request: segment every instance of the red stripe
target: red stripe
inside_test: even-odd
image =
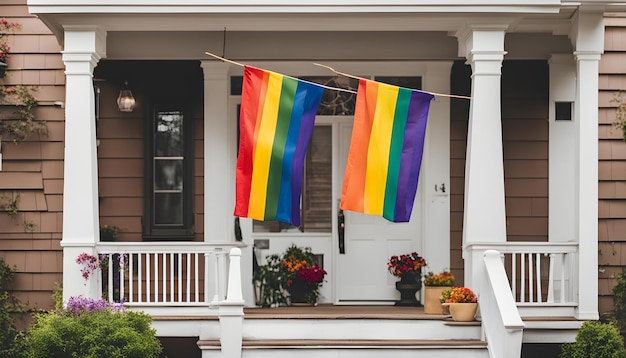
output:
[[[240,133],[239,154],[237,159],[236,178],[236,202],[234,216],[247,217],[248,213],[254,154],[254,138],[258,131],[258,124],[261,118],[269,74],[268,72],[253,67],[245,66],[240,113]]]

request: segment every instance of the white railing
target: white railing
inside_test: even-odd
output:
[[[549,306],[576,306],[577,279],[575,279],[578,260],[578,244],[567,242],[558,243],[548,242],[507,242],[503,243],[473,244],[471,248],[474,257],[483,253],[487,250],[495,250],[500,253],[507,272],[512,294],[518,306],[530,306],[534,307]]]
[[[499,252],[494,250],[487,250],[484,254],[482,267],[483,271],[479,289],[480,295],[479,303],[483,327],[488,344],[490,357],[504,357],[511,358],[520,357],[522,344],[522,336],[524,326],[511,291],[504,265]]]
[[[228,273],[227,268],[229,250],[237,244],[212,244],[188,242],[183,243],[161,242],[151,242],[150,244],[142,243],[99,243],[97,249],[101,262],[103,294],[110,300],[136,306],[206,306],[225,299],[226,295]]]

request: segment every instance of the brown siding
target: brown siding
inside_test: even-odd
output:
[[[613,308],[612,288],[616,285],[614,274],[619,273],[626,264],[626,211],[626,167],[626,145],[619,130],[611,125],[615,118],[615,112],[616,104],[614,100],[619,92],[626,90],[626,13],[606,15],[605,42],[605,53],[600,61],[599,96],[599,197],[599,278],[598,286],[599,292],[599,310],[601,314],[610,313]],[[621,97],[626,101],[626,96]]]
[[[21,84],[38,86],[35,95],[40,104],[35,110],[35,118],[47,121],[49,132],[47,136],[34,136],[16,145],[7,140],[2,143],[3,169],[0,173],[0,194],[16,197],[19,193],[18,216],[14,219],[0,212],[0,256],[11,266],[15,265],[17,272],[13,285],[16,295],[33,308],[49,308],[52,304],[51,295],[55,283],[62,283],[62,251],[59,244],[62,230],[62,193],[64,110],[53,105],[53,101],[64,101],[64,67],[61,60],[60,45],[41,21],[28,13],[25,0],[5,0],[0,3],[0,14],[10,21],[21,23],[22,29],[9,37],[11,52],[8,61],[10,75],[0,80],[0,85],[16,85]],[[24,221],[35,224],[32,231],[24,228]],[[10,106],[1,106],[3,111],[11,111]]]
[[[548,69],[546,61],[505,61],[502,70],[502,126],[504,153],[505,187],[507,220],[507,239],[511,241],[547,241],[548,223]],[[465,153],[469,107],[468,101],[453,100],[451,112],[451,268],[457,279],[454,284],[462,285],[463,269],[463,262],[461,258]],[[452,80],[452,93],[469,94],[469,68],[458,61],[453,67]]]

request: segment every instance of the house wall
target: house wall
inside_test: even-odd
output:
[[[548,66],[546,61],[505,61],[502,68],[502,123],[505,182],[507,241],[548,241]],[[451,269],[456,278],[455,285],[463,285],[462,245],[465,156],[469,110],[469,101],[452,100],[451,106]],[[470,95],[470,68],[459,61],[453,67],[452,74],[451,93]]]
[[[599,314],[609,313],[613,309],[612,289],[616,283],[613,275],[620,272],[626,264],[626,202],[626,155],[626,141],[623,140],[621,131],[613,126],[617,105],[615,101],[620,91],[626,90],[626,13],[615,13],[605,15],[605,51],[600,62],[599,97],[599,191],[599,261]],[[626,94],[621,99],[626,102]]]
[[[56,283],[62,283],[62,250],[59,244],[62,230],[64,110],[55,101],[64,102],[64,67],[60,54],[61,48],[56,39],[41,21],[28,13],[25,0],[5,0],[0,3],[0,17],[5,17],[8,21],[21,23],[22,29],[8,37],[11,48],[8,64],[10,73],[0,81],[0,85],[10,86],[19,84],[38,86],[34,95],[41,104],[33,111],[36,118],[47,122],[48,136],[33,136],[18,144],[2,141],[3,164],[0,173],[0,194],[14,198],[19,197],[18,206],[19,212],[14,219],[0,211],[0,256],[11,266],[15,266],[17,272],[12,287],[19,298],[31,308],[49,308],[52,304],[51,294]],[[13,106],[0,106],[2,113],[13,113]],[[7,200],[0,199],[0,205],[6,204]]]

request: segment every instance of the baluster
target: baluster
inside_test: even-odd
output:
[[[549,265],[548,284],[548,293],[547,302],[550,303],[554,303],[554,254],[548,254],[550,255],[545,254],[549,257]]]
[[[174,264],[174,259],[175,253],[171,253],[169,254],[170,258],[170,302],[174,302],[174,289],[175,285]]]
[[[128,253],[129,271],[129,295],[128,302],[133,302],[134,288],[134,267],[133,269],[134,261],[134,253],[130,252]]]
[[[536,274],[537,282],[536,280],[537,290],[537,301],[535,302],[542,302],[541,277],[540,265],[541,257],[541,253],[537,253],[535,254],[536,262]]]
[[[560,302],[563,303],[565,302],[565,276],[566,260],[569,261],[569,256],[566,252],[565,254],[561,254],[561,281],[560,283],[561,287]]]
[[[525,294],[525,287],[526,289],[525,280],[526,275],[525,264],[525,253],[520,253],[520,263],[521,267],[520,272],[520,292],[521,290],[520,297],[520,302],[525,302],[526,299]]]
[[[178,275],[177,273],[178,278],[177,283],[178,281],[178,302],[182,302],[182,293],[183,295],[182,288],[182,282],[183,278],[182,273],[182,263],[183,257],[186,257],[186,254],[180,253],[178,253]]]
[[[512,265],[512,280],[511,284],[512,288],[512,292],[514,299],[518,302],[516,291],[517,291],[517,286],[516,279],[517,275],[516,260],[516,253],[512,253],[511,255]]]
[[[126,259],[122,260],[122,255],[126,255],[123,253],[119,254],[118,255],[118,260],[120,268],[119,272],[120,294],[119,298],[121,303],[124,299],[125,289],[125,270],[124,265],[126,261]]]
[[[219,276],[218,272],[219,268],[219,257],[217,252],[217,248],[211,252],[212,260],[212,265],[214,288],[214,293],[213,302],[218,302],[220,301],[219,290]]]
[[[166,253],[162,253],[163,260],[163,264],[162,273],[163,274],[162,279],[163,290],[162,291],[162,298],[163,302],[167,302],[167,266],[167,255]],[[170,256],[171,258],[171,253]]]
[[[137,298],[137,301],[142,302],[144,302],[143,297],[143,264],[142,259],[143,255],[144,254],[140,253],[137,256],[137,270],[139,271],[137,277],[137,286],[139,286]],[[146,259],[146,269],[148,266],[148,259]],[[149,285],[146,292],[150,291]],[[150,280],[146,280],[146,282],[148,281]]]
[[[194,285],[195,293],[195,302],[199,302],[199,254],[195,252],[195,263],[194,261],[195,269],[194,267],[195,279]],[[205,285],[208,280],[208,276],[205,275]],[[205,297],[207,291],[205,289]],[[206,258],[205,260],[205,267],[206,265]]]
[[[108,292],[108,301],[110,302],[114,302],[113,291],[113,255],[111,254],[106,254],[108,259],[108,276],[107,280]]]
[[[190,297],[191,271],[191,262],[193,255],[190,253],[187,254],[186,269],[186,274],[187,272],[186,281],[186,301],[189,302],[191,301]]]
[[[529,259],[528,266],[528,278],[529,294],[529,298],[528,302],[534,302],[533,285],[533,255],[532,253],[528,253],[528,261]]]
[[[159,254],[154,252],[154,302],[158,302],[159,294],[158,280],[159,266]]]

